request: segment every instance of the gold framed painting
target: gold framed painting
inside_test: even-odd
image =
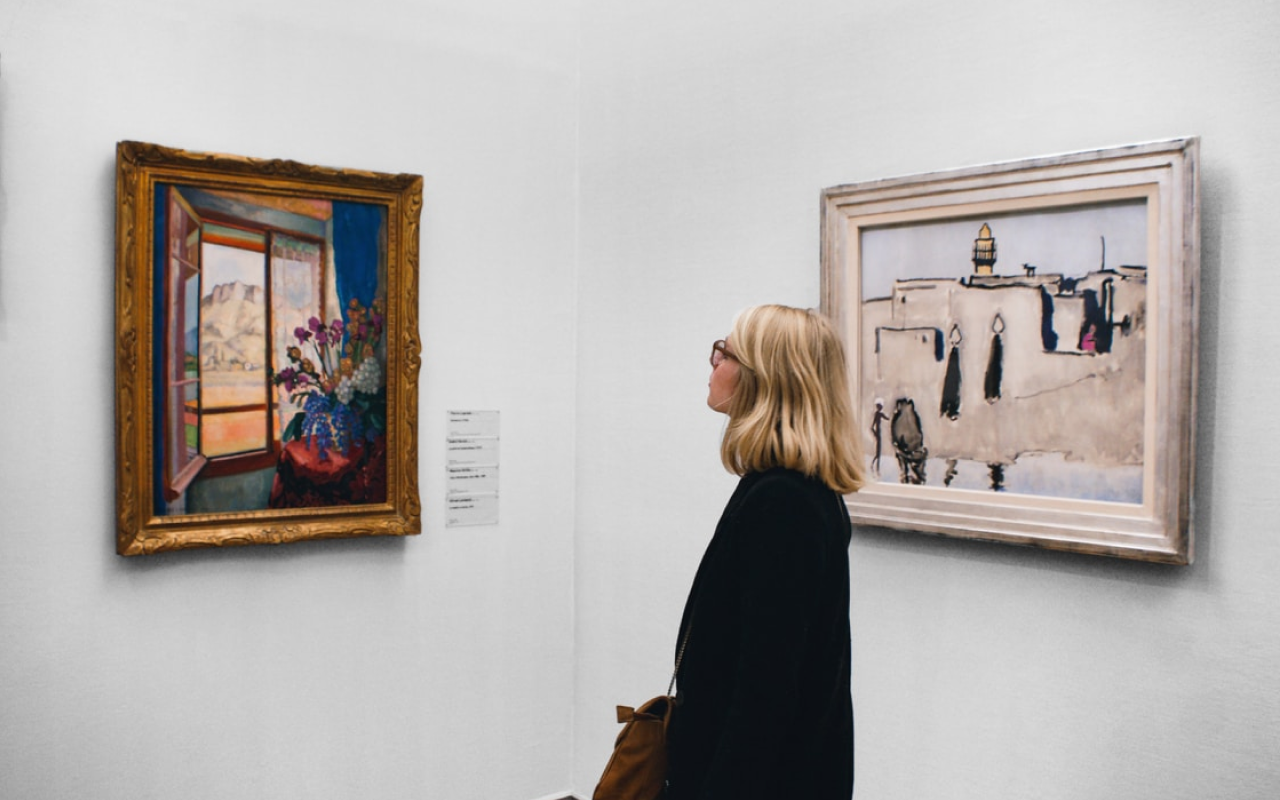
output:
[[[1184,565],[1192,560],[1191,500],[1193,485],[1199,258],[1198,139],[1186,138],[833,187],[823,191],[822,279],[824,308],[837,322],[848,347],[852,397],[863,426],[869,485],[846,500],[857,524]]]
[[[190,151],[125,140],[117,145],[116,338],[116,435],[117,553],[130,556],[183,548],[282,543],[311,539],[420,533],[421,521],[417,468],[418,381],[421,347],[418,326],[418,265],[422,178],[411,174],[395,175]]]

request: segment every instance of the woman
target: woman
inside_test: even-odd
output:
[[[741,312],[726,339],[713,344],[708,406],[729,416],[720,451],[725,467],[741,477],[702,560],[685,607],[680,640],[685,643],[678,670],[677,708],[669,729],[669,797],[678,800],[801,798],[805,800],[849,800],[853,781],[853,725],[849,685],[848,550],[850,523],[841,495],[858,490],[864,481],[858,431],[852,419],[842,345],[829,321],[815,312],[779,306],[760,306]]]

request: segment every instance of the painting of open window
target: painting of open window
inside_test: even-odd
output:
[[[838,320],[849,347],[853,400],[863,425],[870,484],[847,501],[853,518],[864,524],[1174,563],[1189,563],[1197,275],[1196,141],[1191,139],[838,187],[824,191],[823,305]]]
[[[276,543],[308,538],[413,533],[420,529],[416,476],[417,334],[417,241],[422,179],[197,153],[125,141],[118,146],[117,379],[119,549],[124,555],[220,544]]]

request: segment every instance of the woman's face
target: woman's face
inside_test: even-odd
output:
[[[731,343],[727,339],[716,342],[713,346],[711,361],[712,365],[707,403],[710,408],[721,413],[728,413],[730,401],[737,386],[739,374],[739,364],[733,352]]]

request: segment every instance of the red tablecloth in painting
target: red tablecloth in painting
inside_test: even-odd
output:
[[[385,437],[379,436],[375,440],[356,445],[345,455],[331,448],[322,461],[317,447],[308,448],[302,439],[284,444],[277,467],[269,502],[270,508],[294,508],[383,503],[386,499],[386,454]]]

